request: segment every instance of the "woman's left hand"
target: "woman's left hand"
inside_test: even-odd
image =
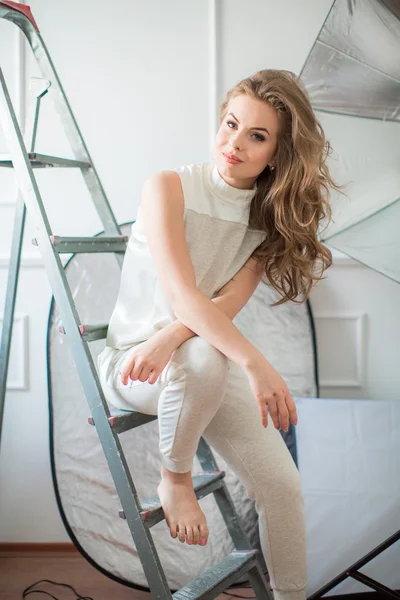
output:
[[[154,384],[160,374],[168,363],[177,346],[171,335],[165,335],[162,329],[148,340],[135,346],[128,352],[121,369],[120,375],[121,382],[127,386],[129,378],[134,381],[138,379],[143,382],[147,380],[150,384]]]

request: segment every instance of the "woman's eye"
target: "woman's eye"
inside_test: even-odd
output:
[[[253,135],[257,136],[257,140],[260,141],[264,141],[265,138],[261,135],[257,133],[253,134]],[[235,125],[236,123],[232,121],[227,121],[227,125],[229,126],[230,124]]]

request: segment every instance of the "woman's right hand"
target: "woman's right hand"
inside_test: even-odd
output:
[[[268,422],[268,408],[275,427],[279,430],[281,423],[283,430],[288,431],[290,419],[294,425],[297,425],[298,419],[295,403],[283,379],[261,353],[258,357],[245,367],[245,371],[249,380],[250,385],[259,407],[262,425],[267,428]]]
[[[128,351],[121,367],[120,376],[121,382],[126,386],[130,378],[132,381],[139,380],[142,382],[148,381],[149,384],[154,384],[163,370],[170,360],[173,353],[177,347],[173,337],[165,327],[151,336],[148,340],[135,345]]]

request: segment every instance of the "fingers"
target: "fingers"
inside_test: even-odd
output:
[[[279,414],[278,407],[278,402],[281,402],[281,392],[274,392],[268,403],[269,411],[271,415],[272,420],[276,429],[280,428]]]
[[[145,366],[141,364],[141,359],[137,356],[133,358],[132,358],[130,362],[131,362],[131,369],[129,374],[129,378],[134,381],[139,380],[137,379],[142,380],[141,378],[142,376],[142,372],[145,368]]]
[[[151,384],[155,383],[158,377],[159,373],[150,366],[146,366],[142,367],[140,363],[136,365],[134,361],[130,360],[123,366],[120,373],[121,377],[121,382],[126,386],[131,378],[132,381],[139,380],[143,382],[148,380]]]
[[[294,425],[297,425],[298,421],[298,417],[297,412],[296,405],[290,393],[288,393],[286,397],[286,402],[288,409],[290,417],[290,419]]]
[[[147,380],[152,369],[152,367],[146,365],[141,368],[140,367],[140,366],[135,369],[131,373],[131,379],[134,380],[138,379],[139,380],[143,382]]]
[[[152,371],[152,367],[148,366],[143,366],[143,368],[140,364],[138,365],[134,365],[131,370],[129,374],[129,378],[133,381],[139,380],[139,381],[143,382],[147,381],[149,376]]]
[[[127,385],[129,376],[132,366],[130,362],[126,362],[128,363],[123,364],[120,372],[120,376],[121,382],[125,385]]]
[[[286,432],[289,428],[289,413],[286,402],[286,396],[283,390],[277,394],[277,405],[279,409],[279,412],[282,429]],[[279,429],[279,420],[277,429]]]
[[[154,370],[151,370],[148,380],[148,381],[150,384],[154,384],[156,381],[158,377],[159,373]]]
[[[264,428],[268,426],[268,413],[267,404],[261,400],[259,402],[258,400],[259,411],[260,409],[261,422]]]
[[[297,426],[298,420],[296,406],[294,401],[289,392],[284,390],[284,389],[265,397],[258,402],[260,411],[262,425],[267,428],[268,422],[268,410],[275,427],[278,431],[281,427],[286,433],[288,430],[290,425],[290,421]]]
[[[280,429],[279,420],[280,416],[280,422],[283,430],[286,432],[288,431],[290,424],[290,420],[296,426],[298,421],[296,406],[294,401],[288,390],[283,390],[273,395],[277,397],[277,410],[273,417],[274,423],[277,429]],[[279,417],[278,414],[278,409],[279,411]]]
[[[138,379],[142,368],[137,360],[138,364],[135,364],[135,358],[128,356],[121,367],[120,376],[121,381],[124,385],[128,385],[129,379],[134,380]]]

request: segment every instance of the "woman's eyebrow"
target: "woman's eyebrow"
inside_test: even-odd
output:
[[[266,128],[262,127],[251,127],[250,129],[262,130],[267,132],[270,135],[269,131]],[[229,113],[228,116],[231,115],[232,115],[235,120],[239,123],[238,119],[236,117],[233,113]]]

